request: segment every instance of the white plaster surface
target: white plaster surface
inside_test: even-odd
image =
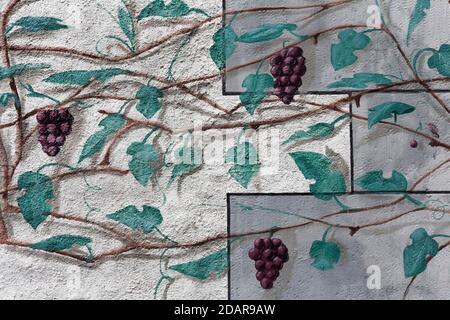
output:
[[[297,144],[290,148],[282,147],[279,153],[279,169],[272,174],[260,174],[251,181],[249,188],[245,190],[227,174],[230,165],[203,165],[201,169],[178,181],[166,192],[167,201],[163,204],[163,195],[154,178],[147,188],[139,185],[131,175],[119,176],[104,174],[86,175],[90,184],[101,187],[99,191],[89,191],[82,176],[74,176],[54,184],[56,199],[51,202],[58,211],[69,215],[86,216],[89,210],[85,203],[100,210],[89,214],[90,219],[107,222],[106,215],[131,204],[140,208],[145,204],[160,207],[164,220],[160,227],[165,234],[179,242],[192,242],[227,232],[226,193],[231,192],[308,192],[310,182],[304,178],[288,155],[288,151],[305,150],[325,153],[327,147],[338,155],[342,168],[348,170],[350,154],[350,140],[349,127],[347,122],[329,139]],[[3,245],[0,249],[0,298],[7,299],[153,299],[153,290],[159,278],[159,257],[162,250],[136,251],[92,265],[22,248]],[[104,51],[107,47],[105,36],[121,32],[113,20],[98,4],[115,14],[120,1],[108,0],[23,0],[11,17],[12,21],[26,15],[58,17],[75,27],[47,34],[25,35],[15,34],[11,44],[61,46],[95,53],[97,40]],[[13,63],[44,62],[52,65],[51,69],[18,77],[19,81],[32,84],[36,90],[54,95],[62,100],[75,90],[62,90],[60,86],[41,82],[46,76],[59,71],[117,66],[164,77],[179,41],[168,41],[166,46],[148,52],[143,59],[134,59],[118,64],[107,64],[68,56],[11,51]],[[314,108],[297,102],[287,108],[279,103],[266,104],[258,109],[253,117],[242,109],[227,119],[216,109],[176,88],[165,91],[162,110],[155,118],[174,128],[187,128],[199,123],[258,120],[289,115]],[[17,240],[33,242],[61,233],[74,233],[92,237],[94,253],[117,247],[120,243],[98,229],[50,218],[35,231],[17,213],[3,212],[11,235]],[[174,70],[175,80],[182,80],[216,72],[216,68],[209,56],[213,33],[221,26],[220,20],[203,27],[183,50]],[[86,139],[95,131],[102,116],[97,110],[117,111],[122,102],[97,100],[90,109],[73,108],[75,123],[73,132],[68,138],[61,154],[56,158],[58,162],[75,165]],[[228,295],[226,275],[205,281],[196,281],[169,270],[168,274],[176,279],[169,284],[164,283],[156,298],[181,299],[225,299]],[[150,18],[141,23],[140,45],[145,45],[172,31],[183,28],[204,18],[196,15],[177,19]],[[263,132],[275,128],[281,142],[298,130],[318,122],[330,122],[337,117],[337,113],[325,112],[270,128],[262,126],[259,130]],[[200,258],[225,246],[224,240],[200,247],[169,251],[163,267]],[[35,135],[26,143],[26,152],[14,178],[14,185],[20,173],[36,169],[51,161],[40,149]],[[219,78],[190,86],[193,90],[205,94],[230,110],[240,101],[238,96],[222,96],[222,85]],[[125,135],[114,150],[111,159],[112,165],[125,169],[130,158],[125,151],[132,142],[141,140],[149,130],[137,129]],[[199,7],[213,15],[222,12],[222,3],[218,0],[185,0],[190,6]],[[15,127],[0,131],[9,155],[14,155]],[[133,96],[138,88],[136,84],[128,82],[108,93]],[[49,101],[24,97],[24,112],[46,105]],[[162,134],[154,141],[160,150],[164,150],[177,137]],[[13,107],[6,108],[0,107],[0,123],[9,122],[15,119]],[[159,185],[166,186],[171,170],[163,170],[156,175]],[[137,13],[147,4],[148,0],[134,0],[133,7]],[[364,240],[366,245],[385,250],[371,237]],[[306,97],[323,103],[340,97]],[[52,167],[44,171],[49,175],[66,171],[62,168]],[[26,130],[32,129],[35,123],[34,117],[25,121]],[[83,166],[94,164],[102,157],[98,156],[83,162]],[[109,48],[112,54],[124,54],[122,50],[116,46]],[[7,81],[1,81],[0,92],[9,91]],[[408,231],[398,230],[398,238],[407,239]],[[143,117],[132,108],[127,115],[137,118]],[[240,128],[220,132],[235,135],[240,134]],[[19,191],[10,195],[10,203],[15,204]],[[439,293],[449,286],[437,283]],[[0,0],[0,9],[4,8],[9,1]],[[78,13],[82,22],[77,26]],[[118,76],[114,81],[126,79]],[[307,51],[312,44],[305,44]],[[315,279],[303,279],[306,283]],[[290,243],[291,248],[299,243]],[[23,98],[26,93],[20,89]],[[311,281],[308,286],[315,287]]]

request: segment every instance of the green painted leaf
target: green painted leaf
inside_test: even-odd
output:
[[[417,0],[416,3],[414,10],[411,15],[408,29],[407,38],[407,44],[409,45],[411,37],[414,31],[421,22],[425,19],[427,14],[426,11],[427,10],[431,8],[431,0]]]
[[[399,102],[387,102],[374,107],[369,109],[368,122],[368,128],[370,129],[376,124],[386,119],[395,118],[396,116],[411,113],[415,111],[415,107],[411,106],[411,105]]]
[[[169,269],[176,271],[187,276],[202,280],[206,280],[213,274],[220,275],[224,274],[228,267],[227,249],[222,249],[214,253],[203,258],[189,262],[181,264],[170,266]]]
[[[397,171],[393,171],[391,178],[387,179],[383,178],[383,171],[372,171],[360,178],[355,181],[356,184],[363,189],[368,191],[375,192],[389,191],[390,192],[403,192],[407,191],[408,183],[406,177],[402,174]]]
[[[326,156],[318,153],[310,152],[295,152],[290,154],[298,167],[306,179],[314,179],[315,183],[310,185],[310,191],[319,199],[326,201],[330,200],[336,196],[346,192],[346,184],[344,176],[342,173],[332,168],[333,162]]]
[[[152,118],[161,108],[161,102],[158,100],[163,97],[163,93],[157,87],[149,86],[143,85],[136,94],[136,97],[139,101],[136,108],[142,115],[148,119]]]
[[[35,229],[43,222],[44,222],[51,213],[52,207],[48,204],[48,200],[54,199],[53,187],[51,179],[48,176],[35,172],[28,171],[20,175],[18,181],[18,186],[19,190],[25,190],[24,194],[20,197],[17,200],[20,210],[25,220]]]
[[[256,164],[258,160],[257,151],[253,144],[249,142],[245,142],[233,147],[228,150],[226,155],[225,162],[228,163],[228,162],[243,165],[252,164]]]
[[[154,0],[143,9],[138,16],[138,20],[141,20],[145,18],[153,16],[166,17],[178,17],[185,16],[191,13],[191,12],[195,12],[200,13],[204,15],[208,15],[204,11],[194,8],[190,8],[184,1],[180,0],[173,0],[166,5],[163,0]]]
[[[141,185],[146,186],[149,180],[153,173],[152,163],[158,160],[158,154],[152,145],[138,142],[133,142],[127,150],[127,154],[131,155],[132,157],[128,164],[129,168],[131,172],[135,178]]]
[[[210,49],[210,54],[212,59],[220,71],[225,67],[225,62],[234,52],[236,48],[236,44],[237,36],[233,29],[232,29],[231,25],[227,25],[216,32],[213,37],[214,44]]]
[[[145,233],[149,233],[162,223],[163,219],[159,209],[151,206],[144,205],[142,211],[139,211],[134,205],[130,205],[114,213],[108,214],[106,218],[116,221],[129,227],[136,230],[141,230]]]
[[[256,109],[262,101],[266,98],[267,94],[267,89],[272,88],[274,83],[272,76],[268,74],[251,74],[246,77],[243,82],[242,87],[246,88],[246,92],[240,95],[240,99],[242,103],[248,112],[253,115]]]
[[[53,30],[67,29],[68,27],[64,24],[63,24],[61,19],[56,18],[52,17],[37,17],[27,16],[19,19],[10,25],[7,29],[5,33],[9,33],[15,27],[19,28],[19,31],[26,32],[55,31]]]
[[[1,105],[5,107],[7,106],[10,100],[18,101],[17,100],[17,96],[15,94],[11,93],[2,93],[4,94],[0,94],[0,105]]]
[[[228,172],[230,176],[236,180],[242,187],[247,188],[252,178],[258,173],[260,169],[260,165],[258,163],[258,158],[257,151],[253,144],[249,142],[244,142],[237,145],[229,149],[225,158],[225,163],[234,163],[234,166],[230,168]]]
[[[438,253],[439,245],[432,237],[427,234],[426,230],[422,228],[418,228],[410,235],[410,239],[414,242],[408,246],[404,249],[403,253],[404,269],[404,273],[406,278],[413,277],[425,271],[427,266],[427,257],[434,257]]]
[[[315,260],[310,264],[315,268],[323,271],[333,269],[335,264],[339,262],[341,253],[338,245],[334,242],[330,242],[323,240],[321,241],[317,240],[313,242],[309,252],[310,257]]]
[[[330,171],[326,177],[322,179],[316,180],[315,183],[310,185],[310,189],[311,193],[313,193],[315,197],[324,201],[328,201],[339,195],[344,194],[347,190],[345,179],[342,173],[338,171]]]
[[[311,179],[320,180],[324,179],[329,175],[332,162],[329,158],[324,155],[318,153],[312,152],[295,152],[289,154],[293,159],[300,170],[306,179]]]
[[[3,80],[10,77],[20,75],[26,72],[35,70],[46,69],[51,67],[50,65],[41,63],[33,64],[35,63],[28,63],[24,64],[17,64],[10,67],[0,67],[0,80]]]
[[[320,138],[328,137],[333,133],[336,128],[336,124],[348,117],[349,116],[345,114],[335,119],[332,123],[318,123],[309,127],[307,131],[300,130],[291,135],[287,140],[283,142],[283,146],[285,144],[291,143],[295,141],[303,139]]]
[[[122,31],[126,36],[131,44],[131,47],[134,51],[136,48],[136,34],[133,22],[133,18],[127,8],[119,7],[118,13],[118,17],[119,25]]]
[[[434,54],[429,58],[428,62],[428,66],[432,69],[437,69],[438,72],[442,75],[448,77],[450,77],[450,44],[443,44],[440,48],[439,50],[433,50]]]
[[[200,162],[201,157],[199,152],[193,148],[189,147],[184,147],[176,150],[177,159],[181,161],[181,163],[175,164],[168,184],[172,184],[177,178],[187,174],[193,171],[199,167],[201,160]]]
[[[247,189],[250,182],[253,177],[258,173],[260,169],[260,165],[259,164],[247,165],[237,165],[237,164],[230,168],[228,172],[230,176],[234,178],[241,186]]]
[[[109,68],[111,69],[91,70],[80,70],[66,71],[59,73],[54,74],[43,81],[59,84],[76,85],[86,85],[95,80],[102,82],[106,81],[113,77],[120,75],[129,74],[130,71],[118,68]]]
[[[55,236],[39,242],[33,244],[30,248],[37,250],[42,250],[52,252],[60,251],[64,250],[69,249],[76,245],[81,246],[86,246],[92,242],[91,238],[81,236],[67,235],[58,235],[60,236]]]
[[[285,24],[279,23],[281,24],[264,24],[257,27],[253,30],[240,36],[236,41],[247,43],[254,43],[268,41],[273,40],[280,37],[285,30],[292,31],[297,29],[297,25],[293,24]]]
[[[347,29],[338,33],[338,37],[340,41],[338,44],[332,44],[331,49],[331,62],[335,71],[337,71],[351,65],[357,61],[358,57],[353,53],[357,50],[361,50],[367,47],[371,41],[369,37],[363,33],[357,32],[352,29]]]
[[[116,113],[109,115],[100,121],[99,126],[104,128],[90,136],[83,147],[80,157],[78,162],[80,163],[85,159],[91,157],[102,149],[105,143],[108,136],[114,133],[118,130],[125,124],[126,120],[121,114]]]
[[[351,88],[364,89],[368,87],[372,83],[378,85],[388,85],[392,84],[392,80],[388,79],[385,75],[373,73],[356,73],[353,78],[344,78],[341,80],[328,85],[328,88]]]

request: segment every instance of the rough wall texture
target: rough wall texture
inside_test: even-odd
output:
[[[348,112],[349,104],[343,105],[339,112],[319,108],[348,95],[304,96],[311,104],[298,100],[287,107],[275,99],[264,101],[251,116],[240,103],[239,96],[222,96],[222,80],[210,55],[214,35],[221,26],[222,2],[217,0],[185,0],[190,8],[198,8],[214,17],[190,35],[190,41],[183,42],[196,25],[206,19],[198,9],[180,17],[148,17],[137,24],[135,58],[120,23],[119,8],[127,7],[135,18],[150,1],[146,0],[124,1],[0,0],[1,11],[9,13],[6,25],[27,16],[59,17],[70,28],[45,32],[25,32],[19,25],[8,34],[8,43],[2,43],[3,64],[47,63],[49,68],[14,74],[21,104],[23,123],[16,121],[18,115],[13,99],[7,100],[6,106],[0,106],[1,138],[5,151],[2,180],[2,214],[9,237],[0,248],[0,298],[22,299],[223,299],[228,297],[227,275],[220,266],[210,274],[200,274],[205,265],[190,266],[191,277],[169,267],[207,257],[226,247],[227,227],[226,193],[309,192],[312,179],[305,179],[288,153],[294,151],[306,151],[324,154],[333,161],[333,168],[341,172],[350,192],[350,126],[347,118],[325,139],[309,139],[286,146],[279,146],[296,131],[318,123],[330,123],[343,113]],[[48,96],[69,107],[75,119],[72,131],[57,158],[46,157],[37,141],[36,122],[32,109],[52,108],[54,104]],[[23,173],[37,170],[50,178],[54,196],[49,199],[49,215],[35,230],[25,221],[17,202],[26,190],[17,190],[18,180]],[[261,169],[250,180],[246,189],[228,173],[233,164],[223,162],[227,150],[246,139],[258,147]],[[149,183],[139,183],[129,171],[130,144],[143,141],[152,128],[160,128],[145,140],[154,147],[156,158]],[[78,162],[89,138],[101,129],[98,125],[105,115],[120,112],[127,122],[121,129],[113,132],[97,152]],[[106,216],[133,205],[141,212],[145,205],[159,209],[163,221],[152,224],[148,233],[134,223],[116,223]],[[107,68],[122,68],[131,72],[101,80],[90,74],[87,86],[43,81],[53,74],[70,70],[98,70]],[[82,236],[93,240],[88,246],[76,246],[65,251],[71,256],[30,249],[33,243],[61,234]],[[175,151],[182,149],[195,127],[195,150],[200,150],[208,161],[186,169],[181,176],[174,175],[177,159]],[[140,98],[136,93],[144,86],[155,86],[161,90],[161,109],[148,118],[135,107]],[[0,93],[11,91],[9,78],[5,77],[0,84]],[[398,237],[406,243],[410,229],[399,232]],[[30,94],[28,84],[47,97]],[[124,38],[127,46],[111,36]],[[36,208],[43,200],[34,198]],[[209,76],[199,81],[182,81]],[[272,141],[271,147],[264,147],[268,140]],[[305,287],[315,286],[311,281]]]

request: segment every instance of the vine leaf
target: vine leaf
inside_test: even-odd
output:
[[[260,169],[260,165],[259,164],[247,165],[237,165],[237,164],[230,168],[228,172],[230,176],[234,178],[241,186],[247,189],[250,182],[253,177],[258,173]]]
[[[339,117],[331,123],[318,123],[309,127],[307,131],[300,130],[291,135],[287,140],[283,142],[283,145],[291,143],[301,139],[320,138],[328,137],[333,133],[336,128],[336,124],[347,117],[347,115],[342,115],[344,116]]]
[[[257,163],[258,158],[256,150],[252,143],[248,142],[244,142],[237,145],[229,149],[227,152],[225,160],[226,163],[232,163],[244,165],[247,164],[253,164]]]
[[[374,107],[369,109],[368,122],[368,128],[370,129],[376,124],[382,121],[393,117],[396,119],[397,116],[400,115],[411,113],[415,111],[415,107],[411,106],[411,105],[399,102],[387,102]]]
[[[357,32],[352,29],[348,29],[340,32],[338,35],[340,42],[337,44],[332,44],[331,49],[331,62],[335,71],[337,71],[351,65],[357,61],[358,57],[353,53],[357,50],[361,50],[367,47],[371,41],[370,37],[369,37],[363,33]]]
[[[245,142],[239,144],[236,146],[229,149],[226,156],[225,161],[227,163],[234,163],[234,165],[230,168],[228,172],[230,176],[236,180],[241,186],[247,189],[250,182],[253,177],[259,172],[260,168],[260,164],[258,164],[258,157],[257,152],[254,146],[249,142]]]
[[[393,171],[391,178],[387,179],[383,177],[383,171],[372,171],[360,178],[355,181],[358,186],[367,191],[376,192],[381,192],[385,191],[394,192],[407,192],[408,183],[406,177],[402,174],[397,171]]]
[[[351,78],[344,78],[339,81],[330,84],[327,88],[351,88],[364,89],[368,87],[372,83],[378,85],[391,85],[393,80],[388,79],[385,75],[381,74],[373,73],[357,73]]]
[[[184,1],[180,0],[173,0],[166,5],[163,0],[155,0],[150,3],[142,10],[138,16],[138,20],[141,20],[145,18],[153,16],[166,17],[179,17],[188,15],[192,12],[196,12],[207,16],[207,13],[200,9],[190,8]]]
[[[205,280],[209,278],[212,274],[220,275],[224,274],[228,267],[228,263],[227,250],[224,248],[212,254],[200,259],[185,263],[169,266],[169,269],[176,271],[184,275],[195,278],[201,280]]]
[[[158,159],[158,154],[152,145],[138,142],[133,142],[127,150],[127,154],[132,156],[132,158],[128,164],[130,171],[135,178],[141,185],[146,186],[149,180],[153,173],[152,163]]]
[[[344,176],[341,172],[332,168],[333,164],[331,160],[327,156],[313,152],[295,152],[290,154],[299,169],[306,179],[314,179],[316,182],[310,185],[310,190],[316,198],[326,201],[330,200],[333,198],[346,192],[346,184]]]
[[[329,229],[324,233],[322,240],[317,240],[313,242],[309,252],[310,257],[315,260],[310,264],[315,268],[323,271],[333,269],[335,264],[339,262],[341,253],[340,248],[336,242],[326,241],[327,234]]]
[[[439,50],[429,49],[435,53],[429,58],[428,62],[428,66],[432,69],[437,69],[438,72],[442,75],[448,77],[450,77],[450,45],[448,44],[443,44],[440,48]]]
[[[409,45],[411,37],[414,31],[421,22],[425,19],[427,14],[426,11],[427,10],[431,8],[431,0],[417,0],[415,7],[411,15],[408,29],[407,38],[407,45]]]
[[[210,49],[210,54],[212,59],[220,71],[225,67],[225,62],[234,52],[236,48],[236,44],[235,43],[238,37],[232,28],[231,25],[227,25],[216,32],[213,37],[214,44]]]
[[[92,241],[90,238],[81,236],[67,235],[60,235],[52,237],[45,240],[32,244],[31,247],[32,249],[53,252],[65,250],[70,249],[76,245],[81,246],[88,246]]]
[[[22,74],[29,71],[42,69],[46,69],[51,67],[50,65],[42,63],[32,64],[34,63],[26,63],[24,64],[17,64],[10,67],[0,67],[0,80],[3,80],[13,76],[21,75]]]
[[[265,98],[267,94],[266,90],[273,87],[274,79],[268,74],[251,74],[246,77],[243,82],[242,87],[246,88],[246,92],[240,95],[240,99],[242,103],[248,112],[253,115],[256,109],[259,105]]]
[[[403,194],[405,199],[409,201],[413,204],[418,207],[425,207],[425,204],[418,200],[407,194],[408,184],[406,177],[401,173],[397,171],[393,170],[391,177],[387,179],[383,177],[383,171],[372,171],[361,177],[355,180],[355,182],[358,186],[367,191],[374,192],[395,192]]]
[[[159,111],[161,107],[161,102],[158,100],[163,97],[163,93],[158,88],[151,86],[147,86],[145,85],[140,88],[136,94],[136,97],[139,101],[136,108],[145,118],[150,119]]]
[[[145,233],[149,233],[162,223],[163,219],[159,209],[151,206],[144,205],[142,211],[139,211],[135,206],[131,205],[116,212],[107,215],[107,218],[116,221],[129,227],[135,230],[141,230]]]
[[[136,33],[133,22],[133,18],[131,14],[128,10],[127,8],[119,7],[118,12],[118,19],[119,25],[123,33],[125,34],[129,41],[133,50],[134,53],[136,49]]]
[[[59,84],[76,85],[82,85],[80,86],[88,85],[91,81],[96,80],[101,82],[105,82],[113,77],[120,75],[130,74],[130,71],[119,68],[108,68],[110,69],[90,70],[78,70],[66,71],[54,74],[43,81],[53,83]]]
[[[18,100],[16,95],[12,93],[2,93],[4,94],[0,94],[0,105],[4,106],[5,107],[7,106],[10,100],[13,100],[17,103]]]
[[[48,176],[35,172],[28,171],[19,176],[18,185],[19,190],[25,189],[25,193],[20,197],[17,200],[20,210],[25,220],[35,229],[43,222],[44,222],[51,213],[52,207],[48,204],[48,200],[54,199],[53,187],[51,179]]]
[[[177,159],[182,162],[175,164],[168,184],[170,186],[177,178],[187,174],[193,171],[199,167],[200,159],[200,153],[192,147],[183,147],[178,149],[176,153]]]
[[[6,29],[5,34],[7,34],[16,27],[18,27],[19,31],[26,32],[53,31],[63,29],[68,29],[67,25],[63,24],[61,19],[56,18],[52,17],[37,17],[27,16],[19,19],[13,23]]]
[[[100,121],[99,126],[104,128],[90,136],[83,147],[80,157],[78,161],[80,163],[85,159],[91,157],[102,149],[105,143],[108,136],[114,133],[118,130],[125,124],[126,120],[121,114],[116,113],[109,115]]]
[[[292,31],[297,29],[297,25],[293,24],[285,24],[279,23],[281,24],[264,24],[257,27],[253,30],[238,37],[237,41],[247,43],[254,43],[268,41],[273,40],[280,37],[285,30]]]
[[[410,236],[410,238],[413,242],[405,248],[403,252],[404,270],[405,277],[407,278],[416,276],[421,273],[424,272],[427,266],[427,257],[434,257],[438,253],[439,245],[431,236],[427,234],[426,230],[422,228],[417,228]]]

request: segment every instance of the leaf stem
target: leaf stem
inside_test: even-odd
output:
[[[432,48],[425,48],[420,50],[414,55],[412,64],[414,73],[417,75],[418,75],[417,66],[418,60],[421,55],[426,52],[431,52],[435,53],[438,51]]]
[[[334,198],[334,199],[339,206],[345,211],[349,211],[351,208],[343,203],[343,201],[342,203],[336,195],[332,197]]]
[[[439,238],[437,237],[444,238],[450,238],[450,235],[440,234],[434,234],[436,235],[431,235],[431,238]]]
[[[199,29],[195,28],[187,35],[181,44],[177,49],[173,58],[172,59],[168,69],[167,78],[170,81],[175,81],[174,77],[173,76],[173,66],[174,68],[176,62],[178,59],[182,49],[187,45],[198,30]]]
[[[342,115],[337,118],[332,122],[331,121],[331,125],[335,126],[337,123],[347,118],[348,116],[349,118],[349,114],[346,114]]]
[[[239,203],[237,205],[245,206],[248,207],[252,207],[252,208],[261,210],[269,212],[277,213],[283,215],[293,216],[301,218],[310,221],[321,223],[329,226],[336,227],[340,227],[339,225],[330,223],[327,222],[319,219],[317,219],[310,217],[305,216],[290,212],[277,209],[268,208],[263,206],[257,205],[252,205],[250,206]]]
[[[331,226],[327,228],[322,237],[322,241],[325,242],[327,238],[329,232],[333,227]]]
[[[73,171],[76,170],[80,169],[79,167],[75,167],[60,163],[54,162],[56,163],[49,163],[44,165],[39,168],[38,169],[36,172],[39,173],[44,169],[48,167],[60,166],[66,168],[67,168]]]
[[[168,240],[169,241],[176,245],[177,244],[179,243],[174,240],[173,240],[169,237],[163,233],[162,233],[158,227],[154,227],[154,230],[163,237],[164,240]]]
[[[404,196],[404,198],[413,204],[419,207],[426,207],[426,205],[420,201],[414,198],[408,194],[405,193]]]
[[[129,100],[127,101],[120,107],[118,112],[116,113],[120,114],[122,113],[124,109],[131,101]]]
[[[143,144],[147,143],[148,139],[150,138],[152,134],[159,130],[159,128],[157,127],[153,128],[146,134],[147,135],[143,138],[142,142]]]
[[[288,31],[288,32],[299,40],[302,41],[304,41],[308,39],[309,38],[311,37],[308,35],[300,35],[296,33],[291,30]]]
[[[201,9],[197,8],[192,8],[188,11],[190,12],[194,12],[205,16],[208,18],[211,18],[211,16],[205,11]]]

